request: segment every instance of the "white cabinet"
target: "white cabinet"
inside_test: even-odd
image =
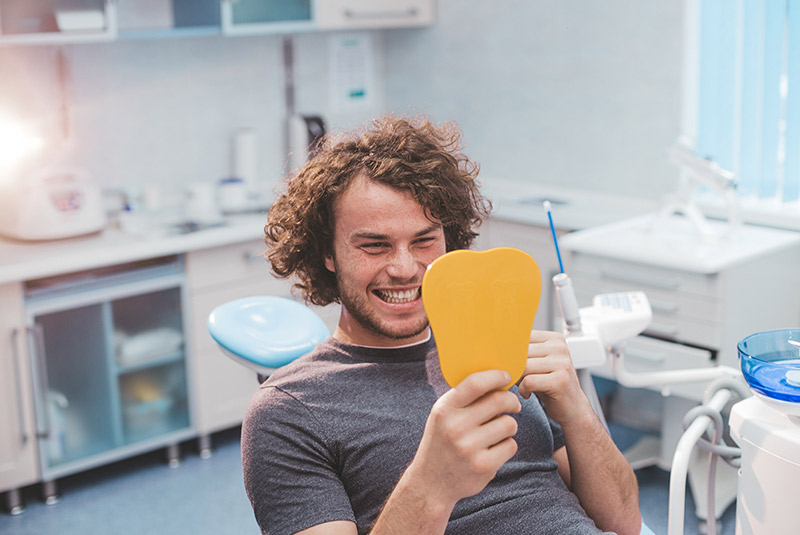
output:
[[[755,332],[800,324],[800,272],[796,267],[800,261],[800,240],[795,233],[747,226],[734,238],[695,244],[699,237],[675,222],[675,235],[643,232],[643,221],[634,220],[623,225],[588,230],[568,236],[562,242],[569,255],[570,273],[580,306],[589,306],[595,294],[624,291],[643,291],[649,298],[654,318],[644,333],[645,341],[631,341],[628,350],[638,371],[655,371],[721,365],[739,368],[737,346],[739,339]],[[700,401],[705,382],[670,387],[672,392]],[[596,375],[611,377],[610,367],[592,369]]]
[[[281,34],[316,31],[395,28],[431,25],[435,18],[434,0],[131,0],[0,0],[0,45],[108,41],[120,38],[147,38],[186,35],[230,35]]]
[[[13,513],[20,512],[22,507],[18,489],[38,481],[39,477],[37,458],[37,444],[30,377],[31,371],[24,341],[25,331],[24,314],[22,304],[22,286],[19,282],[0,285],[0,338],[1,342],[0,347],[0,493],[6,492],[6,506]]]
[[[186,271],[190,290],[192,345],[192,359],[194,380],[196,427],[201,439],[201,449],[206,450],[208,446],[207,438],[213,432],[240,424],[251,395],[258,386],[256,374],[224,355],[209,334],[207,328],[207,319],[212,310],[223,303],[239,298],[258,295],[292,297],[289,281],[277,279],[271,275],[269,265],[263,255],[265,246],[261,239],[219,247],[189,252],[186,256]],[[326,307],[312,307],[323,319],[332,331],[338,319],[338,306],[333,305]]]
[[[394,28],[431,25],[434,21],[434,0],[222,0],[221,15],[222,33],[228,35],[240,35],[274,33],[288,33],[309,31]]]
[[[30,359],[41,475],[45,482],[113,461],[162,447],[174,449],[180,442],[193,436],[188,375],[190,366],[184,335],[184,277],[179,256],[171,256],[33,280],[24,283]],[[170,459],[177,462],[177,452]]]
[[[116,38],[117,29],[116,0],[0,0],[0,44],[28,44],[39,43],[46,44],[76,42],[107,41]]]
[[[186,271],[190,294],[190,319],[192,342],[193,379],[194,383],[196,427],[200,436],[207,436],[219,430],[237,425],[241,422],[248,401],[258,385],[255,373],[225,356],[208,333],[207,320],[210,313],[217,306],[234,299],[255,295],[288,295],[288,286],[272,277],[262,254],[265,247],[261,240],[190,252],[186,256]]]
[[[220,33],[220,0],[116,0],[118,4],[118,38],[123,39],[140,39],[166,37],[216,35]]]

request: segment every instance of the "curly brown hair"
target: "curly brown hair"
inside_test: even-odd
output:
[[[461,153],[461,133],[454,123],[446,123],[438,127],[425,118],[403,119],[391,115],[372,121],[372,127],[364,131],[325,136],[314,157],[289,179],[284,193],[280,195],[269,211],[265,229],[266,255],[276,276],[284,278],[294,275],[300,280],[292,286],[301,290],[304,300],[319,306],[340,301],[335,274],[325,267],[324,259],[333,255],[334,204],[356,176],[363,175],[379,183],[410,193],[432,219],[442,223],[447,251],[468,248],[477,235],[473,230],[491,212],[491,203],[481,195],[477,181],[479,166]]]

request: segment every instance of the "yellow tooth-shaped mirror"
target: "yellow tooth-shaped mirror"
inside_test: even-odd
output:
[[[485,251],[456,250],[441,256],[430,265],[423,278],[422,289],[423,302],[437,345],[442,373],[449,385],[455,386],[471,373],[491,369],[507,370],[513,379],[505,388],[510,387],[521,377],[525,367],[529,339],[541,293],[541,278],[538,266],[534,259],[525,252],[511,248],[497,248]]]

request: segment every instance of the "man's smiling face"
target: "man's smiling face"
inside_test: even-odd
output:
[[[334,204],[334,227],[333,256],[325,259],[325,267],[336,274],[342,307],[342,314],[334,336],[343,341],[359,345],[376,346],[394,346],[416,342],[427,337],[428,322],[422,303],[420,290],[423,276],[428,265],[447,251],[442,225],[426,217],[425,210],[409,193],[389,187],[360,176],[355,179]]]

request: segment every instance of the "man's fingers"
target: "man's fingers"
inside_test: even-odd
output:
[[[502,390],[495,390],[486,394],[477,400],[472,405],[472,409],[475,415],[476,420],[483,423],[491,420],[499,414],[510,413],[517,413],[521,411],[521,404],[516,394],[510,391]]]
[[[518,424],[515,418],[507,414],[503,414],[484,424],[477,430],[475,440],[486,448],[490,448],[515,435],[518,429]]]
[[[480,398],[489,392],[500,389],[507,385],[511,380],[510,375],[505,370],[486,370],[488,371],[477,372],[470,375],[443,396],[447,398],[447,404],[459,408],[467,407]]]

